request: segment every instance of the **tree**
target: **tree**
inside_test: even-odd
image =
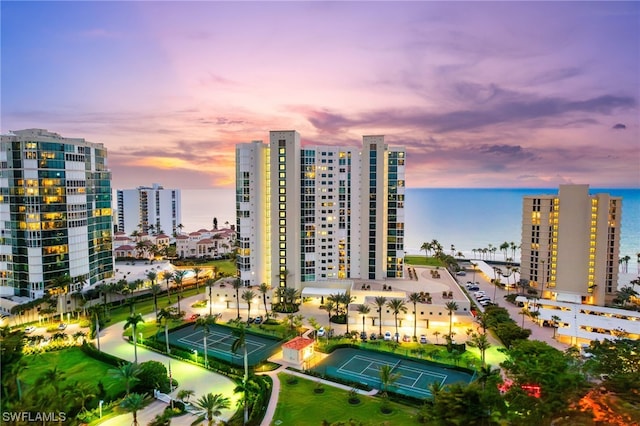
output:
[[[161,289],[160,285],[154,283],[154,284],[151,285],[150,289],[153,296],[154,304],[154,311],[157,322],[158,314],[158,295],[161,291]]]
[[[377,306],[377,310],[379,314],[379,335],[382,335],[382,310],[384,306],[385,306],[387,302],[387,298],[383,296],[376,296],[374,300],[374,304]]]
[[[394,316],[395,320],[395,333],[396,343],[399,339],[398,326],[398,316],[401,312],[406,314],[407,310],[404,300],[395,298],[388,301],[386,306],[391,310]]]
[[[213,315],[212,308],[213,305],[212,300],[212,290],[215,283],[216,282],[214,278],[207,278],[205,281],[205,285],[208,289],[209,301],[209,315]]]
[[[199,293],[199,275],[202,271],[202,268],[201,268],[197,266],[192,269],[192,270],[195,276],[194,277],[196,285],[197,293]]]
[[[388,392],[389,387],[393,385],[400,377],[400,373],[393,373],[393,368],[390,364],[385,364],[380,367],[379,374],[380,381],[381,383],[382,397],[386,399],[388,396],[387,392]]]
[[[458,306],[456,302],[452,301],[446,303],[445,307],[448,312],[449,320],[449,336],[453,335],[452,334],[452,327],[453,313],[457,311],[459,307]]]
[[[195,395],[195,391],[186,389],[181,389],[177,394],[177,398],[181,400],[183,402],[188,403],[189,398]]]
[[[207,339],[210,329],[210,327],[216,323],[220,316],[220,314],[215,315],[205,315],[207,316],[197,318],[195,322],[194,330],[201,328],[203,329],[203,343],[204,361],[204,365],[208,367],[208,352]]]
[[[357,308],[357,312],[361,315],[362,315],[362,332],[365,333],[365,321],[366,315],[370,312],[370,308],[369,306],[364,304],[360,304]]]
[[[413,292],[409,296],[409,301],[413,303],[414,311],[413,309],[414,321],[414,331],[413,335],[414,341],[417,340],[417,303],[421,301],[421,295],[418,293]]]
[[[317,342],[317,333],[318,331],[321,327],[317,320],[313,317],[311,317],[307,319],[308,324],[315,330],[314,337]]]
[[[80,404],[81,408],[81,412],[87,411],[86,407],[86,403],[96,396],[95,392],[91,385],[87,383],[76,382],[69,390],[69,397],[76,402]]]
[[[553,329],[553,340],[554,338],[555,340],[558,323],[561,319],[560,317],[556,315],[552,315],[551,317]]]
[[[158,321],[162,321],[164,318],[164,328],[166,347],[168,366],[169,384],[169,388],[171,392],[172,389],[172,375],[171,366],[170,359],[171,361],[168,333],[168,324],[169,320],[179,319],[181,316],[176,307],[168,307],[160,310],[158,317]]]
[[[590,346],[587,350],[591,356],[585,363],[585,369],[589,372],[596,375],[606,375],[605,386],[616,392],[618,392],[637,396],[640,391],[640,340],[635,340],[627,338],[618,338],[613,340],[605,339],[602,341],[595,340],[591,342]]]
[[[164,393],[168,393],[171,388],[167,380],[168,375],[167,373],[167,369],[162,362],[150,360],[150,361],[142,362],[139,367],[140,371],[137,377],[139,382],[133,387],[134,392],[148,393],[152,393],[154,389],[157,389]]]
[[[127,396],[130,392],[130,388],[132,384],[139,381],[138,377],[141,371],[140,367],[136,364],[132,363],[122,363],[118,368],[110,369],[108,371],[109,376],[118,380],[121,380],[125,382],[126,392]]]
[[[233,343],[231,348],[233,353],[236,353],[241,348],[243,349],[244,369],[243,386],[245,387],[244,396],[244,424],[248,423],[248,393],[246,389],[247,384],[249,375],[248,368],[248,355],[246,341],[246,331],[245,326],[241,324],[239,327],[233,330],[233,334],[236,338]]]
[[[242,281],[238,278],[237,278],[233,281],[232,285],[234,290],[235,290],[236,296],[237,317],[238,319],[242,318],[240,317],[239,304],[240,298],[239,291],[242,286]]]
[[[137,415],[138,411],[142,410],[147,403],[147,399],[144,395],[136,393],[131,393],[124,398],[119,406],[126,411],[132,413],[133,417],[132,426],[138,426]]]
[[[356,299],[347,292],[346,292],[340,296],[340,301],[344,304],[345,308],[345,315],[346,333],[349,334],[349,307],[351,303]]]
[[[437,330],[432,333],[436,339],[436,344],[438,344],[438,336],[441,335],[441,332]]]
[[[485,358],[486,350],[490,348],[491,346],[487,337],[486,334],[480,334],[474,333],[471,338],[468,342],[469,346],[476,347],[480,352],[481,356],[481,360],[483,367],[485,364]]]
[[[269,312],[267,308],[267,294],[271,288],[270,285],[266,284],[267,283],[262,283],[258,288],[258,290],[262,295],[265,313],[265,317],[268,318],[269,316]]]
[[[138,313],[139,314],[131,314],[127,319],[124,326],[125,330],[132,326],[132,332],[134,348],[134,354],[135,364],[139,363],[138,362],[137,351],[137,330],[138,324],[144,322],[142,315]]]
[[[254,291],[250,290],[245,290],[242,294],[242,298],[247,304],[247,313],[248,317],[247,319],[249,322],[251,305],[254,298],[256,298],[256,294]]]
[[[324,305],[324,309],[327,311],[329,319],[329,322],[331,322],[331,315],[335,307],[335,303],[331,300],[327,300]]]
[[[214,417],[220,416],[221,410],[230,408],[230,399],[220,394],[215,394],[209,393],[201,397],[193,403],[196,410],[195,414],[199,417],[191,425],[201,424],[206,419],[208,426],[212,426],[214,423]]]
[[[178,310],[181,311],[180,302],[182,297],[182,293],[183,285],[184,278],[187,272],[186,270],[178,270],[174,272],[173,277],[173,281],[176,285],[177,291],[177,297],[178,301],[177,302]]]
[[[171,271],[165,271],[162,275],[163,279],[166,281],[167,293],[167,297],[170,303],[170,283],[173,279],[173,272]]]
[[[421,245],[420,250],[421,251],[425,250],[425,255],[427,259],[428,259],[430,251],[431,251],[432,247],[431,248],[431,243],[427,242],[425,242]]]

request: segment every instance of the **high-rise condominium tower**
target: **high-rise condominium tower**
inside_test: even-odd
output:
[[[107,152],[102,144],[88,142],[83,139],[62,137],[58,134],[39,129],[28,129],[1,136],[0,163],[0,291],[3,296],[26,296],[34,299],[42,296],[47,289],[60,285],[62,291],[74,291],[103,279],[113,276],[111,182],[111,175],[107,167]]]
[[[404,239],[405,153],[403,148],[386,146],[383,136],[364,136],[362,148],[339,146],[300,146],[300,135],[294,131],[271,131],[268,145],[258,141],[236,145],[236,202],[239,251],[237,261],[240,278],[245,286],[266,283],[274,287],[291,287],[299,289],[312,282],[327,282],[352,278],[383,279],[403,276]]]
[[[136,189],[122,190],[117,190],[117,212],[118,230],[130,234],[135,231],[144,232],[174,234],[181,223],[181,192],[177,189],[166,189],[155,183],[150,187],[141,186]]]
[[[569,302],[603,305],[614,299],[617,288],[621,215],[622,199],[602,193],[590,195],[588,185],[560,185],[558,195],[547,195],[527,196],[523,199],[521,279],[527,280],[542,293],[543,298]]]

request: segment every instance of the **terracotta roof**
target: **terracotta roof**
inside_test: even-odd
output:
[[[298,336],[291,340],[287,342],[282,346],[285,348],[299,350],[303,349],[313,344],[314,340]]]
[[[206,238],[204,239],[203,239],[197,242],[197,244],[212,244],[213,242],[213,240]]]
[[[192,236],[196,236],[200,235],[200,232],[193,232],[188,235]]]
[[[164,234],[160,234],[155,236],[157,237],[155,238],[160,239],[165,239],[170,237]]]
[[[175,238],[178,240],[185,240],[189,239],[189,237],[184,235],[179,235]]]
[[[135,247],[128,245],[122,245],[124,246],[120,246],[115,249],[117,251],[130,251],[135,249]]]
[[[202,228],[203,229],[200,229],[196,232],[202,233],[206,233],[210,232],[206,229]]]
[[[115,238],[114,237],[114,241],[129,241],[130,239],[129,237],[125,236],[119,236]]]
[[[126,233],[122,231],[119,231],[115,232],[115,235],[126,235]]]

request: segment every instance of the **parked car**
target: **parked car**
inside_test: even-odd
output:
[[[384,340],[386,341],[390,341],[392,337],[391,332],[387,331],[384,334]]]
[[[411,340],[410,336],[409,336],[405,334],[404,336],[403,334],[402,341],[405,342],[410,342]]]
[[[428,341],[425,335],[421,335],[419,340],[421,344],[427,344],[428,342]]]
[[[480,290],[480,287],[475,285],[473,285],[468,288],[469,291],[476,291]]]
[[[325,331],[324,327],[322,327],[318,329],[317,334],[318,337],[323,337],[325,335]]]
[[[34,326],[27,326],[26,328],[25,326],[24,332],[27,334],[33,333],[36,329],[36,327]]]
[[[67,324],[65,323],[60,323],[58,327],[58,330],[65,330],[67,328]]]
[[[195,313],[191,315],[188,319],[190,321],[194,321],[200,317],[202,315],[198,313]]]
[[[375,333],[371,333],[369,339],[371,340],[375,340],[377,339],[377,335]]]
[[[464,271],[460,271],[456,272],[456,275],[459,276],[465,276],[466,274],[466,272]]]
[[[261,316],[257,316],[254,321],[255,324],[261,324],[263,321],[263,317]]]
[[[366,331],[365,333],[364,331],[360,333],[360,338],[362,341],[366,341],[367,340],[367,336]]]

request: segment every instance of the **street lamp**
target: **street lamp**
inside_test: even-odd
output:
[[[195,361],[197,364],[198,360],[198,353],[197,349],[193,349],[193,352],[195,356]]]
[[[104,402],[105,401],[101,400],[99,402],[99,418],[102,418],[102,407]]]

